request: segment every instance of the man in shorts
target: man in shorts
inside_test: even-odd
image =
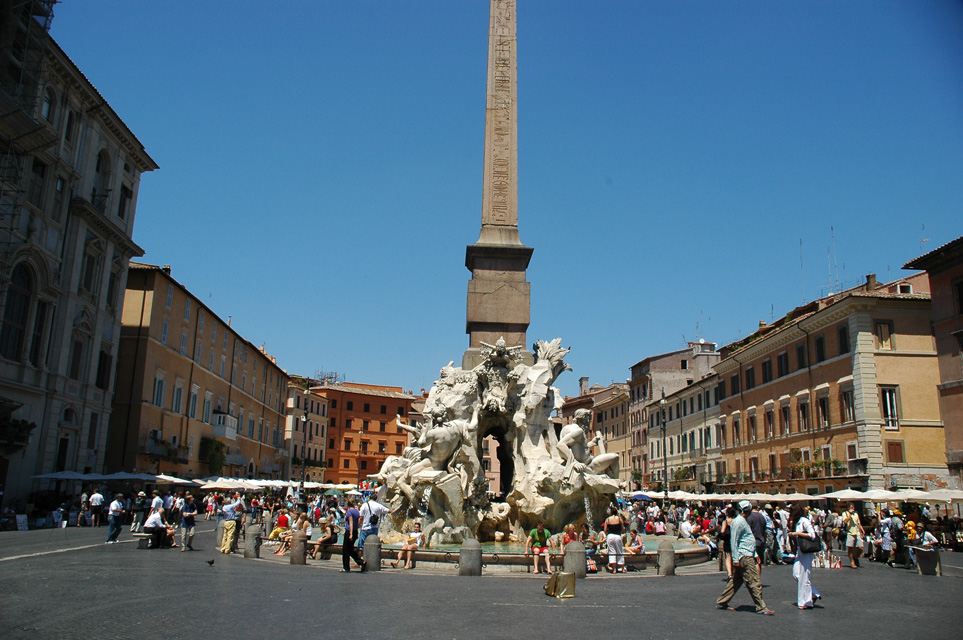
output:
[[[550,560],[550,556],[554,551],[554,543],[551,538],[551,532],[545,528],[544,523],[539,522],[536,527],[530,531],[526,544],[526,556],[530,553],[534,555],[534,573],[539,575],[538,557],[544,557],[544,562],[547,574],[551,575]]]
[[[859,558],[862,551],[864,531],[858,515],[856,511],[855,503],[850,503],[847,512],[843,514],[842,520],[846,533],[846,546],[851,568],[855,569],[859,569]]]

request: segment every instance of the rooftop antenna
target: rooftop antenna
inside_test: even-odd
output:
[[[925,253],[924,247],[925,243],[929,241],[929,239],[925,237],[925,224],[923,224],[921,230],[920,249],[920,253],[923,254]]]
[[[804,276],[803,259],[803,241],[801,237],[799,241],[800,263],[801,280],[802,294],[802,302],[805,303],[806,301],[805,286]]]
[[[841,287],[839,277],[838,263],[834,232],[834,227],[831,226],[832,253],[833,261],[833,265],[835,276],[834,283],[836,292],[841,291]]]

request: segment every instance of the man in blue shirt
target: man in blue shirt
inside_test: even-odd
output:
[[[355,546],[360,533],[361,516],[359,510],[356,508],[354,499],[349,499],[347,503],[348,509],[344,519],[344,524],[345,528],[342,545],[342,557],[343,565],[342,572],[350,572],[350,559],[352,559],[360,566],[362,572],[366,571],[366,566]]]
[[[773,611],[768,609],[762,597],[762,590],[756,558],[756,539],[745,517],[752,511],[752,505],[747,499],[738,503],[740,513],[734,518],[731,524],[732,574],[723,593],[719,597],[716,604],[717,608],[727,610],[732,609],[727,605],[745,581],[756,608],[756,613],[764,615],[774,615]]]
[[[228,554],[232,553],[234,543],[237,532],[237,524],[236,520],[238,510],[242,510],[244,506],[243,500],[238,496],[235,502],[224,506],[222,510],[222,515],[224,527],[221,549],[221,553]]]

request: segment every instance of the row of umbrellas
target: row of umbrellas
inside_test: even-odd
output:
[[[963,502],[963,491],[947,489],[943,490],[925,491],[910,489],[896,491],[884,490],[859,491],[851,488],[822,494],[810,495],[801,493],[779,494],[756,493],[724,494],[709,493],[699,494],[682,491],[669,491],[667,495],[670,500],[707,501],[724,501],[733,502],[743,500],[759,502],[789,502],[828,499],[877,502]],[[664,492],[647,492],[639,491],[628,494],[629,498],[657,500],[666,496]]]
[[[298,482],[266,479],[250,479],[215,477],[189,480],[163,474],[134,473],[120,472],[111,474],[81,473],[73,471],[62,471],[32,476],[36,479],[108,482],[113,481],[132,482],[136,481],[157,484],[171,484],[197,486],[205,490],[248,490],[253,491],[274,488],[282,489],[300,486]],[[356,485],[344,483],[340,484],[311,482],[304,482],[305,489],[319,490],[323,489],[334,492],[347,491],[349,495],[361,495],[356,490]]]

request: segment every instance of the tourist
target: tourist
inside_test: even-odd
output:
[[[123,525],[123,495],[118,493],[110,504],[108,510],[108,523],[109,525],[108,534],[104,544],[112,544],[117,542]]]
[[[718,518],[719,522],[717,529],[717,542],[720,553],[720,560],[719,569],[725,568],[727,575],[727,581],[732,578],[732,570],[731,523],[736,515],[736,509],[729,504]]]
[[[920,546],[926,548],[935,548],[939,546],[939,542],[932,532],[928,529],[923,521],[920,521],[918,528],[918,534]]]
[[[579,542],[579,537],[574,524],[569,524],[565,526],[562,538],[561,544],[563,555],[566,546],[571,542]]]
[[[814,601],[821,598],[821,595],[811,583],[811,570],[815,552],[803,552],[800,548],[799,541],[802,537],[815,542],[818,537],[809,516],[810,506],[798,502],[792,509],[791,518],[795,528],[789,535],[796,538],[796,553],[793,568],[793,575],[797,581],[797,605],[800,610],[813,609]]]
[[[720,609],[732,609],[727,605],[745,581],[756,608],[756,613],[763,615],[774,615],[773,611],[767,608],[762,596],[762,587],[759,576],[755,553],[756,545],[754,536],[746,518],[752,510],[752,504],[747,500],[742,500],[738,506],[740,512],[731,523],[731,534],[732,562],[733,572],[724,591],[717,600],[716,606]]]
[[[175,529],[179,527],[181,522],[181,513],[185,502],[183,492],[177,492],[172,498],[172,504],[167,516],[168,522],[171,526],[175,527]]]
[[[864,531],[859,516],[856,512],[856,507],[855,503],[850,503],[847,512],[842,516],[842,520],[846,533],[846,547],[850,562],[851,569],[859,569],[859,559],[862,551]]]
[[[145,491],[140,491],[137,496],[133,506],[133,516],[130,531],[133,533],[140,531],[147,517],[148,505]]]
[[[424,536],[421,530],[421,525],[418,521],[413,524],[414,530],[407,538],[405,543],[398,552],[396,561],[391,562],[392,568],[397,568],[398,564],[404,559],[405,560],[404,569],[412,569],[412,564],[414,557],[414,552],[422,546],[424,541]]]
[[[655,521],[654,526],[654,531],[656,536],[665,535],[666,533],[666,525],[663,516],[659,516]]]
[[[342,558],[343,568],[339,571],[344,572],[350,572],[350,560],[352,559],[359,565],[362,572],[366,572],[367,567],[354,545],[358,539],[360,532],[360,523],[361,517],[353,499],[348,499],[347,502],[348,509],[345,515],[345,529],[344,538],[342,544]]]
[[[606,545],[608,556],[607,570],[611,573],[625,573],[625,565],[623,543],[622,537],[624,526],[623,520],[619,515],[615,506],[609,507],[608,516],[603,524],[603,530],[606,535]]]
[[[308,541],[308,547],[311,548],[310,555],[312,559],[316,559],[319,552],[323,552],[328,546],[337,542],[338,527],[334,524],[335,519],[333,515],[329,515],[323,524],[321,537],[316,541]]]
[[[157,549],[166,546],[171,546],[173,541],[173,529],[169,528],[164,520],[164,510],[162,507],[151,513],[144,525],[144,532],[152,536],[148,548],[151,549]]]
[[[87,526],[88,523],[86,519],[89,509],[89,494],[85,489],[80,498],[80,511],[78,515],[77,526]]]
[[[789,513],[783,505],[780,505],[774,513],[774,518],[777,529],[777,539],[779,550],[779,556],[781,561],[783,555],[790,551],[788,531]]]
[[[95,489],[93,494],[90,496],[89,501],[91,513],[91,520],[92,526],[97,527],[102,526],[102,517],[104,497],[99,491]]]
[[[300,513],[295,516],[294,525],[284,532],[280,534],[279,539],[280,543],[279,547],[274,551],[275,555],[282,555],[287,552],[291,545],[294,531],[300,530],[304,530],[304,523],[307,518],[306,513]]]
[[[269,540],[277,540],[283,534],[289,530],[290,526],[290,520],[287,509],[281,509],[278,515],[273,528],[268,537]]]
[[[550,557],[549,547],[554,553],[554,543],[551,539],[551,535],[550,531],[546,529],[543,522],[539,522],[536,527],[530,531],[526,544],[525,555],[533,554],[534,571],[535,575],[540,573],[538,559],[540,556],[545,558],[544,563],[546,568],[546,572],[551,576]]]
[[[596,544],[593,538],[588,524],[583,522],[579,536],[579,540],[585,547],[587,556],[593,554],[596,549]]]
[[[629,536],[630,536],[628,544],[625,549],[625,553],[629,555],[639,555],[643,554],[645,550],[644,545],[644,540],[637,530],[631,529]]]
[[[184,504],[181,510],[181,552],[185,552],[187,549],[194,550],[192,545],[195,529],[195,517],[197,513],[197,507],[194,502],[194,497],[188,493],[184,499]]]
[[[226,505],[220,510],[224,525],[222,542],[220,551],[223,555],[232,553],[237,534],[237,527],[236,512],[243,509],[243,501],[238,498],[235,502]],[[222,503],[224,498],[221,498]]]
[[[362,525],[358,545],[359,551],[363,551],[364,543],[365,539],[370,535],[377,535],[379,531],[379,523],[382,518],[389,513],[389,509],[380,503],[373,496],[359,509],[362,519]]]
[[[764,564],[766,536],[766,525],[764,516],[760,513],[758,504],[756,504],[746,519],[755,538],[757,563],[759,564],[759,576],[761,581],[762,565]]]
[[[765,555],[763,564],[782,564],[781,554],[777,546],[776,537],[776,518],[773,517],[773,508],[771,504],[766,504],[764,508],[761,512],[765,520]]]
[[[158,491],[155,489],[152,493],[152,498],[150,506],[150,511],[148,515],[150,515],[159,510],[163,509],[164,507],[163,499],[160,496]]]

